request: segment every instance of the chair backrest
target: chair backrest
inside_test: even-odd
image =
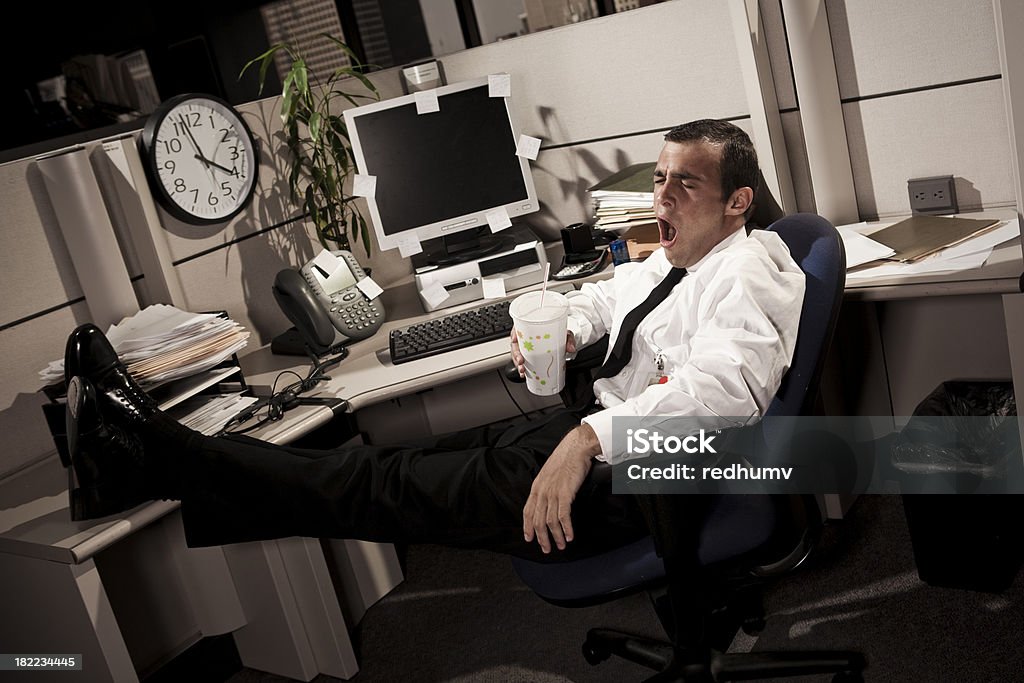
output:
[[[831,344],[838,318],[845,285],[846,262],[844,246],[838,232],[828,220],[816,214],[800,213],[787,216],[773,223],[768,229],[779,234],[807,279],[797,339],[791,364],[762,420],[755,427],[765,453],[789,454],[795,425],[793,420],[780,419],[812,414],[826,357]],[[802,562],[816,542],[821,523],[817,499],[811,494],[790,496],[761,496],[759,502],[764,505],[770,497],[774,505],[774,548],[789,549],[785,555],[758,567],[756,573],[770,575],[791,570]],[[782,517],[789,518],[790,524],[779,522]]]
[[[765,416],[797,416],[807,414],[815,400],[826,354],[830,346],[838,317],[845,284],[846,263],[844,247],[838,232],[828,220],[816,214],[798,213],[781,218],[767,229],[777,233],[788,247],[793,258],[804,272],[807,280],[794,356],[790,368],[784,377],[779,390],[766,411]]]

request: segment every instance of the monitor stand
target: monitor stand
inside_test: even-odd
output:
[[[420,267],[425,266],[445,267],[478,259],[489,254],[512,250],[516,245],[516,239],[510,234],[492,233],[486,225],[470,230],[464,231],[422,242],[423,253],[415,258],[414,263]]]

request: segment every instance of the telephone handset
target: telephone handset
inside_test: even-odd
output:
[[[305,342],[316,352],[322,354],[339,344],[367,338],[373,335],[385,321],[385,309],[379,298],[370,301],[357,286],[357,281],[365,279],[366,275],[351,252],[341,250],[330,252],[342,262],[330,276],[311,260],[299,270],[283,269],[277,274],[272,292],[283,312],[295,326]]]

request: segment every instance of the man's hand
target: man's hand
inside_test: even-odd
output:
[[[572,503],[592,465],[592,458],[600,452],[600,444],[593,429],[588,424],[582,424],[566,435],[549,457],[533,482],[530,494],[523,511],[523,527],[525,540],[529,543],[536,539],[544,553],[551,552],[551,538],[559,550],[564,550],[567,542],[571,542],[574,538],[570,511]]]
[[[525,360],[520,349],[516,330],[513,327],[510,338],[511,346],[511,356],[521,378],[526,378]],[[567,354],[575,353],[576,347],[574,336],[572,331],[567,331],[566,350]]]

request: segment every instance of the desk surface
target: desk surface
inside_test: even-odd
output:
[[[377,403],[502,367],[509,361],[509,340],[503,338],[397,365],[391,363],[387,341],[392,330],[480,306],[483,302],[472,302],[424,314],[411,279],[388,288],[384,296],[389,319],[373,337],[350,345],[348,357],[328,372],[330,379],[308,395],[338,397],[347,401],[347,410],[352,411]],[[270,387],[281,372],[291,370],[301,374],[308,371],[309,362],[301,357],[273,355],[267,347],[262,347],[240,358],[245,377],[250,385]],[[333,415],[328,407],[301,407],[289,420],[262,428],[256,434],[261,438],[282,442],[289,441],[329,421]],[[549,283],[550,288],[576,284],[611,275],[610,265],[606,271],[585,279],[562,283]],[[510,292],[507,298],[512,298],[524,292],[539,289],[538,284]]]
[[[1020,240],[1016,239],[997,246],[981,268],[970,270],[868,280],[847,284],[845,296],[846,300],[869,301],[919,298],[932,296],[1019,293],[1019,280],[1024,270]],[[963,215],[970,218],[992,217],[1007,221],[1017,217],[1015,209],[995,209],[987,211]]]

